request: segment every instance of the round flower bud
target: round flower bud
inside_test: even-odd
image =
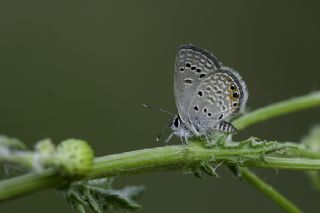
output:
[[[91,170],[93,164],[94,154],[92,148],[88,144],[88,143],[82,140],[76,139],[68,139],[63,141],[57,146],[55,155],[56,159],[55,160],[56,164],[61,170],[62,174],[69,176],[86,176],[87,172]]]

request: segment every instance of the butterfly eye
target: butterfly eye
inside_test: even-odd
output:
[[[177,117],[174,121],[174,125],[177,129],[179,127],[180,123],[178,118]]]

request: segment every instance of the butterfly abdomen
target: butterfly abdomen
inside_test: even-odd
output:
[[[220,122],[215,125],[215,130],[222,132],[233,134],[236,134],[237,133],[237,129],[230,123],[223,121]]]

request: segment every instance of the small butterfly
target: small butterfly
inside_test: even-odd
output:
[[[175,63],[174,76],[174,92],[178,114],[171,119],[168,125],[173,131],[167,140],[168,141],[174,134],[182,138],[187,142],[188,138],[194,136],[206,136],[213,132],[222,132],[234,135],[237,131],[235,127],[229,122],[231,118],[239,112],[244,110],[248,97],[248,93],[246,85],[239,73],[232,69],[223,65],[213,54],[204,49],[196,47],[192,45],[181,45],[177,52]]]

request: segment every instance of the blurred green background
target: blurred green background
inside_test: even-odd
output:
[[[173,69],[176,50],[179,45],[192,43],[210,50],[225,64],[238,70],[247,83],[250,94],[248,104],[250,110],[278,101],[320,89],[319,51],[320,47],[320,4],[316,1],[286,0],[276,1],[229,1],[0,1],[0,133],[19,138],[31,146],[39,140],[50,136],[56,143],[71,136],[89,141],[98,156],[150,147],[163,146],[162,142],[157,143],[154,138],[168,119],[165,114],[144,110],[142,103],[158,106],[176,112],[173,91]],[[117,179],[115,186],[134,185],[146,185],[147,189],[139,201],[144,207],[139,212],[249,212],[281,212],[278,207],[246,183],[238,180],[227,170],[221,167],[217,172],[223,177],[218,179],[209,177],[204,181],[185,174],[180,171],[138,175]],[[315,124],[320,123],[319,108],[274,119],[247,129],[236,137],[240,140],[253,135],[266,140],[297,141]],[[265,170],[255,171],[286,195],[306,212],[318,212],[320,194],[314,190],[304,172]],[[72,212],[65,200],[55,191],[49,190],[0,204],[0,212]],[[170,144],[180,142],[176,137]]]

